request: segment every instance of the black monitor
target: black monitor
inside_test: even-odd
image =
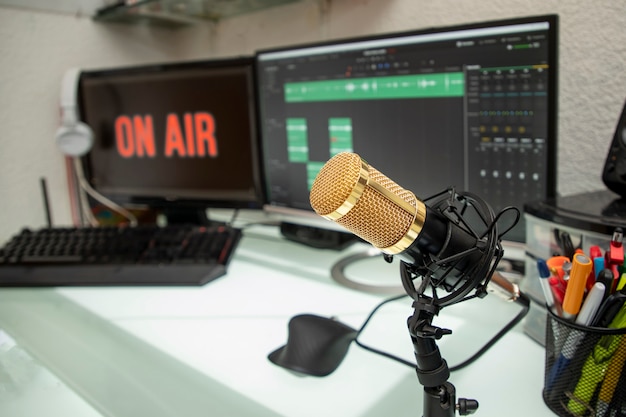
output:
[[[393,181],[424,199],[451,186],[479,195],[496,210],[513,205],[522,210],[525,202],[544,199],[556,195],[557,111],[557,16],[550,15],[438,28],[259,51],[256,56],[258,78],[260,122],[267,196],[266,211],[279,214],[287,220],[331,228],[334,224],[316,217],[309,204],[309,189],[320,167],[337,152],[354,151]],[[522,243],[525,238],[524,225],[522,221],[505,239]]]
[[[253,57],[223,59],[88,71],[81,72],[78,91],[81,117],[94,131],[95,144],[84,160],[87,178],[96,190],[118,203],[127,204],[140,204],[164,213],[170,222],[201,222],[208,207],[261,208],[264,202],[259,154],[256,113],[254,63]]]

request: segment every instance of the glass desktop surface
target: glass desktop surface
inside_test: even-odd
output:
[[[281,239],[277,228],[248,227],[226,276],[200,287],[89,287],[0,289],[0,327],[82,401],[71,410],[58,415],[133,417],[147,415],[154,417],[223,415],[240,417],[340,415],[346,417],[370,417],[389,415],[404,417],[420,415],[423,394],[413,369],[352,345],[338,369],[326,378],[304,377],[272,364],[266,356],[287,341],[287,324],[292,316],[305,313],[335,318],[357,329],[376,305],[390,295],[363,293],[334,283],[329,272],[333,264],[347,256],[365,250],[370,245],[356,244],[341,251],[318,250]],[[476,398],[480,403],[479,414],[517,417],[549,414],[542,397],[544,349],[515,328],[474,364],[450,375],[459,397]],[[474,300],[445,308],[433,324],[452,329],[454,334],[438,342],[445,360],[452,366],[468,358],[518,313],[520,307],[491,295],[481,300]],[[408,360],[414,357],[405,319],[412,312],[410,299],[401,299],[385,306],[372,318],[360,341]],[[364,272],[370,284],[399,285],[398,263],[371,262]],[[55,401],[64,393],[51,395]],[[18,412],[29,411],[24,404]]]
[[[16,417],[21,416],[65,416],[102,417],[103,415],[96,410],[83,398],[54,374],[45,366],[28,352],[6,332],[0,328],[0,415]]]
[[[71,407],[71,412],[58,415],[79,416],[92,416],[81,410],[93,408],[93,414],[119,417],[144,416],[202,416],[209,410],[217,415],[260,416],[275,416],[271,412],[222,385],[148,343],[141,340],[111,321],[97,315],[61,294],[60,289],[0,289],[0,327],[4,328],[35,358],[59,378],[73,388],[75,397],[82,398],[82,402],[72,406],[67,400],[63,406]],[[25,415],[31,406],[17,403],[16,407]],[[113,311],[117,308],[115,299],[109,298],[107,302]],[[20,362],[13,357],[9,365],[15,366]],[[101,288],[92,291],[107,292]]]

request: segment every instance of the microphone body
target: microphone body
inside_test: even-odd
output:
[[[334,156],[322,167],[311,188],[310,197],[311,206],[319,215],[337,223],[389,255],[399,255],[403,260],[414,264],[428,254],[444,259],[464,252],[476,247],[478,242],[477,238],[436,210],[428,206],[409,191],[404,189],[370,165],[358,155],[354,153],[343,152]],[[465,264],[481,260],[481,253],[469,254],[457,268],[463,268]]]

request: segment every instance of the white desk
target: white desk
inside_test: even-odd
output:
[[[330,268],[338,259],[367,247],[356,245],[340,253],[313,249],[282,240],[274,230],[248,229],[225,276],[198,288],[104,288],[0,289],[0,328],[77,394],[94,414],[119,417],[154,416],[252,416],[319,417],[422,416],[422,390],[413,369],[352,345],[340,367],[328,377],[302,377],[270,363],[266,355],[287,341],[287,323],[292,316],[303,313],[332,316],[357,329],[372,309],[387,296],[367,294],[339,286],[330,278]],[[524,334],[519,325],[472,365],[452,374],[450,380],[457,388],[457,396],[478,399],[480,406],[476,416],[553,416],[542,401],[544,349]],[[454,333],[437,342],[444,357],[451,367],[470,356],[518,313],[520,306],[493,296],[446,307],[433,324],[452,329]],[[409,298],[383,306],[361,337],[362,342],[412,361],[412,346],[405,320],[412,312]],[[400,282],[397,261],[390,265],[376,259],[364,261],[366,273],[387,285]],[[15,402],[0,402],[0,414],[14,406]],[[77,404],[75,413],[63,415],[89,416]]]

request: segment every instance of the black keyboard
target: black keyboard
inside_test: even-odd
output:
[[[0,249],[0,286],[26,287],[39,286],[148,285],[202,285],[225,274],[229,262],[241,238],[241,230],[225,225],[218,224],[204,227],[187,225],[120,227],[74,228],[50,228],[35,230],[24,229]]]

